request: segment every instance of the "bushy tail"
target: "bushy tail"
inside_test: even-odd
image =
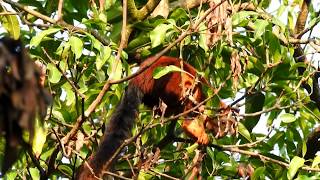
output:
[[[128,88],[125,93],[121,101],[117,106],[115,110],[112,115],[103,137],[97,150],[95,154],[90,157],[87,165],[85,162],[79,170],[77,179],[95,179],[94,176],[99,177],[105,165],[124,141],[126,139],[130,136],[131,130],[137,115],[139,106],[141,103],[143,96],[142,91],[138,88],[131,84],[129,84]]]

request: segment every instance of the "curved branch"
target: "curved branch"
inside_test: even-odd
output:
[[[160,2],[162,0],[149,0],[142,8],[138,10],[134,1],[135,0],[128,0],[128,13],[134,20],[138,20],[140,21],[145,19],[157,6]]]

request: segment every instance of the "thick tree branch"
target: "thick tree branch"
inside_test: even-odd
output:
[[[140,20],[144,20],[157,6],[161,0],[149,0],[142,8],[138,10],[134,1],[135,0],[128,0],[128,13],[132,19],[142,21]]]

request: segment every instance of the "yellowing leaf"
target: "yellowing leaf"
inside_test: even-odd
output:
[[[47,133],[47,129],[45,127],[41,126],[39,119],[37,117],[35,124],[35,129],[33,141],[32,146],[33,152],[35,153],[36,157],[39,157],[41,154],[43,146],[46,141]]]
[[[0,18],[1,20],[2,25],[10,35],[12,38],[16,40],[19,39],[20,35],[20,28],[18,19],[16,15],[6,15]]]

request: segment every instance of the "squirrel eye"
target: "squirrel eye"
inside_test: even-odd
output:
[[[22,49],[20,45],[16,46],[14,49],[15,53],[21,53],[21,51]]]

